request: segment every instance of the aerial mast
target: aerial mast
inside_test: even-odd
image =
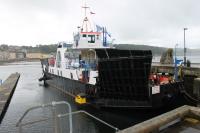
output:
[[[87,33],[88,31],[88,24],[90,27],[91,28],[89,20],[87,16],[87,9],[89,9],[89,6],[86,5],[86,0],[85,1],[84,7],[83,5],[82,7],[84,10],[84,17],[82,26],[82,30],[85,30]],[[85,25],[85,29],[84,28]]]

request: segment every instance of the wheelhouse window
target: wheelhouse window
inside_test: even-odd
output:
[[[85,34],[83,34],[82,37],[87,37],[87,35]]]
[[[88,43],[95,43],[95,35],[88,35]]]

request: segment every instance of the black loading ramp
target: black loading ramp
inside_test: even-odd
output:
[[[99,77],[97,81],[98,91],[97,90],[98,96],[98,101],[102,106],[109,107],[142,107],[151,106],[151,100],[149,88],[149,76],[151,67],[152,57],[152,52],[148,50],[144,51],[145,50],[127,50],[107,49],[96,49],[96,53],[98,57],[98,65]]]

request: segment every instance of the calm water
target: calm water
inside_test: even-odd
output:
[[[24,112],[29,108],[35,105],[52,102],[53,101],[59,101],[64,100],[70,102],[73,110],[74,111],[78,110],[77,106],[75,106],[73,100],[65,95],[56,90],[52,88],[45,88],[37,81],[41,76],[41,67],[39,62],[22,62],[18,63],[13,63],[8,65],[0,66],[0,78],[4,80],[12,73],[19,72],[21,76],[14,94],[6,114],[2,123],[0,126],[0,133],[13,133],[18,131],[15,125]],[[162,109],[158,110],[131,110],[123,109],[125,110],[104,109],[100,110],[92,108],[87,108],[87,112],[88,111],[94,115],[121,129],[126,128],[140,122],[167,111]],[[86,116],[81,114],[79,115],[73,116],[73,128],[75,133],[99,133],[114,132],[113,130]],[[27,133],[32,133],[45,132],[47,133],[52,132],[52,124],[51,120],[47,122],[44,122],[23,128],[23,131]],[[51,111],[48,109],[38,109],[30,114],[25,120],[26,121],[34,120],[41,117],[46,116],[51,116]],[[61,120],[62,132],[68,132],[69,128],[68,127],[67,118]],[[66,107],[57,107],[57,112],[66,112]]]
[[[190,60],[191,62],[191,66],[194,67],[200,67],[200,55],[194,55],[190,56],[192,55],[187,55],[187,60]],[[152,60],[152,62],[157,62],[155,63],[160,62],[160,60],[161,56],[154,56]],[[183,56],[177,56],[178,59],[183,59]]]

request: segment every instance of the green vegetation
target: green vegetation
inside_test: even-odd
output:
[[[22,46],[22,49],[26,49],[28,53],[45,53],[46,54],[51,53],[55,53],[57,48],[57,45],[55,44],[51,44],[53,45],[37,45],[36,47],[28,46]]]
[[[57,48],[57,44],[43,45],[38,45],[34,47],[32,46],[9,46],[5,44],[1,44],[3,45],[0,45],[0,51],[4,51],[17,52],[25,52],[25,51],[29,53],[45,53],[43,54],[55,53]]]
[[[146,45],[142,45],[128,44],[116,44],[118,45],[113,45],[118,49],[123,49],[138,50],[152,50],[152,54],[155,55],[162,55],[162,53],[166,51],[168,48],[160,47],[150,46]]]
[[[117,47],[115,48],[121,49],[140,50],[151,50],[153,55],[161,55],[169,49],[169,48],[164,47],[160,47],[152,46],[144,45],[128,44],[117,44],[113,46]],[[200,49],[191,49],[187,48],[187,54],[190,55],[200,55]],[[177,56],[183,56],[183,50],[184,52],[183,48],[177,48],[176,52]],[[174,48],[172,48],[170,49],[174,51]]]
[[[0,45],[0,51],[4,51],[21,52],[25,52],[25,51],[29,53],[42,53],[47,54],[52,53],[56,53],[57,45],[58,44],[42,45],[36,45],[35,47],[31,46],[10,46],[5,44],[1,44],[3,45]],[[116,49],[120,49],[141,50],[152,50],[153,55],[162,55],[162,53],[166,52],[168,48],[162,47],[151,46],[145,45],[127,44],[115,44],[114,47],[118,48]],[[192,53],[194,55],[199,55],[200,51],[200,49],[187,49],[187,53]],[[177,55],[183,55],[183,50],[182,48],[178,48],[177,51]]]

